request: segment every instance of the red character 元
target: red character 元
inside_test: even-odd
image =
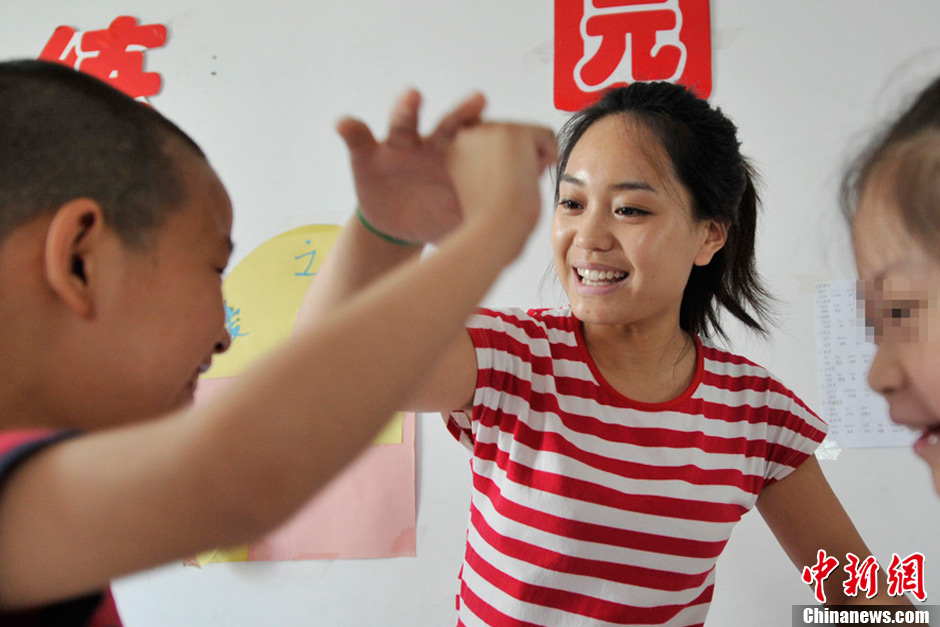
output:
[[[638,81],[661,80],[680,83],[692,89],[700,97],[707,98],[711,91],[711,63],[710,24],[708,0],[555,0],[555,107],[567,111],[573,111],[593,103],[606,88]]]
[[[40,54],[39,59],[58,62],[95,76],[136,99],[144,99],[159,93],[162,81],[158,73],[144,71],[144,52],[148,49],[159,47],[165,44],[167,36],[167,28],[159,24],[139,24],[135,17],[121,16],[113,20],[107,29],[80,32],[68,26],[61,26],[56,29]]]

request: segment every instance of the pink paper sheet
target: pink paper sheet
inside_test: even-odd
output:
[[[416,555],[416,519],[414,441],[415,415],[407,414],[403,424],[401,444],[385,444],[371,446],[341,474],[324,488],[290,520],[277,530],[249,548],[249,561],[355,558],[383,558]],[[195,402],[204,402],[233,382],[235,378],[200,380]]]

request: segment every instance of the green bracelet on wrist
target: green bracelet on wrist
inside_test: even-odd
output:
[[[358,206],[356,209],[356,214],[361,224],[370,232],[384,240],[397,245],[404,246],[420,246],[424,243],[404,240],[396,238],[381,231],[368,222],[361,210]]]

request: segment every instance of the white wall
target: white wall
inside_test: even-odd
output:
[[[557,127],[564,117],[552,107],[552,2],[545,0],[295,2],[104,0],[90,8],[62,0],[29,4],[5,2],[0,5],[0,57],[36,56],[55,26],[102,27],[120,13],[170,26],[170,44],[148,54],[148,68],[163,73],[165,90],[152,103],[201,142],[235,199],[236,260],[269,237],[303,223],[343,223],[354,201],[344,150],[332,130],[333,120],[349,111],[381,126],[390,103],[403,87],[413,84],[425,91],[428,121],[469,90],[480,87],[490,96],[490,112],[497,117],[534,119]],[[722,106],[739,125],[745,149],[763,173],[765,209],[760,226],[759,266],[781,303],[780,328],[766,344],[736,333],[734,347],[772,370],[813,406],[821,405],[815,380],[812,285],[815,280],[852,276],[847,244],[835,202],[837,183],[850,144],[896,107],[927,75],[940,72],[936,37],[940,4],[929,0],[898,0],[890,4],[850,0],[767,2],[716,0],[712,3],[714,58],[713,102]],[[462,552],[468,499],[468,472],[464,449],[451,440],[436,416],[424,416],[418,428],[418,557],[414,559],[214,565],[201,570],[174,565],[120,582],[116,587],[118,603],[129,627],[291,625],[452,625],[457,566]],[[908,449],[851,450],[823,467],[875,554],[926,552],[930,601],[940,599],[940,579],[929,566],[940,558],[940,500],[931,491],[924,468]],[[756,513],[743,520],[720,562],[717,595],[708,625],[789,626],[790,605],[812,603],[812,598]],[[510,269],[487,298],[488,305],[545,305],[560,302],[560,290],[549,281],[539,289],[548,264],[548,220],[543,220],[524,257]],[[186,525],[185,512],[166,522]]]

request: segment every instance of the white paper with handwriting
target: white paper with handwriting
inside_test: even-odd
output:
[[[885,400],[867,386],[867,374],[875,352],[875,345],[866,336],[862,312],[858,301],[856,283],[853,279],[818,283],[816,289],[816,330],[817,376],[822,398],[821,417],[831,425],[828,438],[834,444],[842,448],[910,446],[916,438],[916,434],[891,422]]]

